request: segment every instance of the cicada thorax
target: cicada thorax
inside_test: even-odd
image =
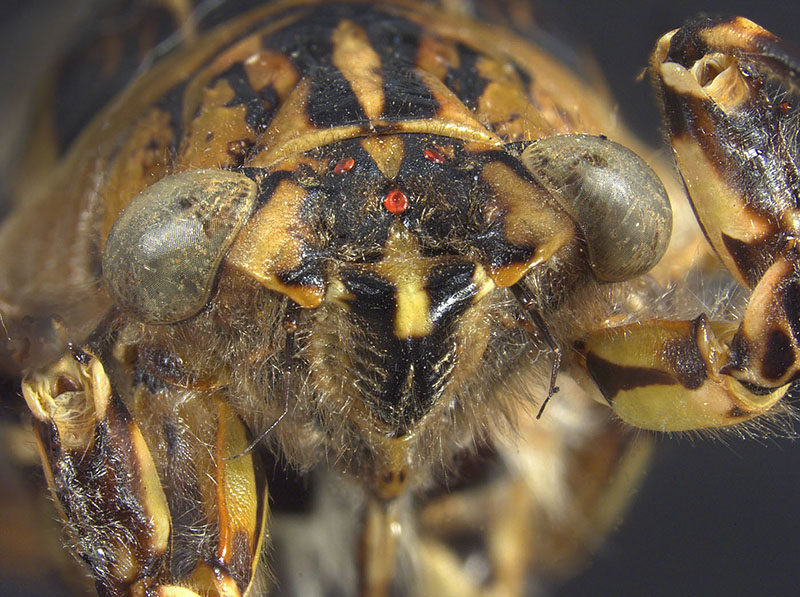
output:
[[[112,301],[102,278],[103,256],[110,229],[133,199],[165,178],[204,169],[236,171],[261,186],[278,182],[278,172],[300,165],[295,156],[351,139],[387,138],[398,133],[439,136],[500,151],[505,144],[576,129],[611,130],[610,122],[597,123],[594,115],[602,113],[594,104],[551,95],[547,86],[559,80],[579,98],[582,86],[556,65],[513,37],[488,53],[491,32],[471,22],[444,23],[432,18],[436,9],[427,6],[407,7],[340,3],[324,13],[308,3],[268,4],[203,35],[201,26],[167,55],[146,54],[154,63],[78,133],[80,114],[55,137],[63,158],[37,190],[25,199],[6,223],[1,242],[6,251],[25,245],[24,257],[9,264],[0,293],[9,307],[4,312],[13,328],[14,306],[47,321],[55,314],[68,323],[64,337],[83,337],[111,309]],[[195,302],[204,300],[227,241],[203,246],[218,253],[211,257]],[[399,167],[400,152],[387,140],[380,162],[385,171]],[[78,68],[73,78],[65,79],[55,105],[68,103],[68,83],[92,77]],[[508,177],[507,166],[497,162],[485,170],[498,180]],[[53,252],[48,243],[29,242],[31,238],[58,238],[62,250]],[[211,205],[205,224],[220,220],[219,206]],[[145,26],[129,46],[149,48],[143,41]],[[320,300],[320,285],[307,284],[316,300]],[[403,217],[410,217],[417,210],[413,201]],[[380,208],[384,218],[396,217],[385,206]],[[525,236],[525,230],[509,230],[509,235]],[[422,157],[417,160],[426,167],[435,165]],[[298,246],[283,251],[299,256]],[[58,291],[53,292],[53,280],[59,280]],[[487,255],[484,266],[493,267]]]

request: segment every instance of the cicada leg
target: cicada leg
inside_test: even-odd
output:
[[[651,444],[649,438],[624,429],[608,417],[608,411],[584,392],[566,375],[559,377],[560,391],[537,420],[537,409],[519,409],[516,434],[496,434],[491,443],[461,465],[462,478],[450,479],[451,490],[428,500],[418,511],[422,595],[457,595],[481,597],[538,594],[532,583],[556,583],[574,573],[616,524],[649,461]]]
[[[23,381],[23,393],[34,418],[34,429],[48,483],[67,529],[67,539],[81,559],[88,564],[100,595],[183,597],[202,595],[240,596],[251,586],[258,567],[267,513],[266,486],[251,453],[242,454],[249,443],[244,425],[219,396],[142,381],[129,389],[130,399],[122,400],[100,359],[84,350],[75,350],[45,370],[30,375]]]
[[[752,291],[747,307],[739,323],[719,323],[702,314],[691,321],[649,321],[591,332],[580,346],[587,370],[606,399],[623,419],[638,427],[666,431],[722,427],[758,417],[773,408],[800,375],[800,255],[797,242],[800,227],[797,128],[800,85],[800,58],[782,41],[746,19],[712,20],[703,18],[665,35],[658,43],[651,61],[651,70],[660,95],[669,138],[696,215],[711,246],[737,281]]]

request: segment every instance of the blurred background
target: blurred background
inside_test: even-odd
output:
[[[555,591],[556,596],[607,595],[797,595],[800,582],[800,517],[794,509],[800,508],[800,443],[782,439],[708,441],[663,437],[649,474],[633,502],[627,518],[589,562],[587,570]],[[553,35],[583,52],[594,55],[618,100],[622,118],[653,147],[662,144],[658,117],[648,81],[637,80],[656,38],[699,12],[744,15],[795,44],[800,44],[800,3],[780,1],[713,0],[693,2],[674,0],[621,0],[611,3],[542,0],[533,4],[542,22]],[[15,140],[22,123],[20,117],[39,68],[59,44],[72,23],[91,6],[86,0],[0,0],[0,154],[0,164],[7,164],[16,147]],[[0,596],[65,595],[58,582],[50,583],[33,562],[19,567],[7,562],[0,583]],[[6,470],[11,459],[0,459],[0,506],[19,497]],[[0,512],[0,547],[13,526],[21,534],[32,521],[10,520]],[[0,185],[5,180],[0,169]]]

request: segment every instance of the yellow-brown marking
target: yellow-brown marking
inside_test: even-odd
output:
[[[779,40],[776,36],[753,22],[743,17],[737,17],[718,24],[713,27],[707,28],[700,32],[700,35],[709,46],[719,47],[722,51],[729,52],[734,50],[756,52],[760,51],[758,40],[768,39],[774,41]]]
[[[720,53],[713,53],[702,57],[688,70],[678,63],[666,62],[658,64],[659,73],[664,85],[677,94],[694,98],[701,101],[713,101],[726,115],[733,112],[751,99],[752,92],[741,72],[737,61],[731,57]],[[660,45],[658,49],[664,50]]]
[[[143,510],[146,516],[151,529],[147,537],[147,545],[150,551],[160,554],[166,553],[169,543],[171,531],[171,519],[165,494],[156,467],[142,433],[134,422],[129,425],[130,440],[138,474],[137,494],[140,498]],[[137,567],[137,574],[141,571]]]
[[[500,138],[494,132],[487,130],[485,124],[480,121],[475,113],[465,106],[451,90],[441,81],[429,73],[416,68],[415,73],[428,88],[439,106],[435,119],[432,120],[432,124],[436,122],[444,122],[451,123],[477,131],[483,131],[482,138],[491,139],[491,143],[499,142]],[[479,137],[473,140],[481,140]]]
[[[480,264],[476,264],[473,276],[473,283],[477,289],[476,293],[473,299],[473,303],[477,303],[494,290],[496,285],[492,279],[488,275],[485,269]]]
[[[799,350],[792,329],[795,323],[790,320],[796,317],[795,311],[787,306],[794,303],[796,299],[790,297],[788,305],[786,293],[791,291],[791,285],[796,284],[797,270],[797,263],[781,254],[763,275],[751,294],[741,325],[737,333],[737,338],[744,340],[740,349],[746,353],[740,356],[746,366],[731,372],[737,379],[763,387],[777,387],[790,383],[798,374]],[[782,341],[776,349],[770,342],[770,336],[779,335]]]
[[[455,44],[446,42],[440,39],[426,35],[422,35],[418,47],[417,66],[421,69],[432,74],[440,80],[444,80],[450,68],[457,68],[460,63],[459,56]]]
[[[435,85],[434,96],[442,105],[442,109],[436,119],[407,120],[395,122],[378,119],[369,123],[319,129],[309,121],[305,110],[310,89],[310,80],[305,78],[293,89],[275,116],[269,128],[258,140],[258,147],[262,149],[247,165],[253,167],[269,168],[282,159],[342,140],[360,137],[375,136],[375,129],[385,128],[392,133],[423,133],[479,142],[495,146],[502,146],[502,140],[479,123],[472,115],[444,85],[429,75],[417,72],[426,82]]]
[[[744,285],[749,287],[750,283],[743,275],[733,257],[729,252],[723,240],[723,234],[749,245],[763,242],[776,233],[775,223],[765,216],[758,213],[748,205],[747,199],[725,181],[717,165],[711,162],[701,147],[691,137],[682,136],[673,138],[672,143],[676,159],[690,195],[703,201],[692,201],[698,217],[703,224],[710,242],[722,260],[726,268]]]
[[[350,20],[342,19],[332,36],[333,47],[332,64],[338,68],[349,83],[367,117],[371,120],[377,120],[383,112],[385,100],[383,89],[383,81],[380,58],[370,42],[365,30]]]
[[[110,382],[99,359],[92,358],[87,365],[80,363],[71,354],[67,354],[44,371],[25,378],[22,384],[22,391],[27,405],[34,417],[41,422],[55,425],[58,430],[63,450],[84,450],[91,445],[96,425],[103,421],[106,417],[112,392]]]
[[[213,59],[210,63],[192,77],[188,82],[183,94],[182,103],[182,113],[184,117],[184,125],[188,125],[190,121],[194,116],[198,108],[206,99],[205,90],[214,78],[238,63],[243,63],[249,58],[259,52],[261,48],[259,36],[251,35],[236,43]]]
[[[69,353],[49,368],[25,380],[22,386],[25,399],[36,420],[37,438],[46,475],[55,499],[64,515],[64,488],[55,486],[56,472],[62,481],[63,472],[53,465],[81,454],[87,460],[78,466],[111,466],[106,453],[97,448],[95,431],[100,424],[106,424],[107,448],[124,462],[124,467],[131,472],[119,478],[123,491],[132,495],[145,515],[141,525],[146,527],[133,544],[123,543],[110,537],[105,547],[110,550],[110,569],[119,583],[132,583],[141,573],[140,550],[144,550],[144,558],[158,558],[167,553],[171,531],[171,519],[165,495],[150,451],[138,426],[131,419],[124,405],[112,392],[110,381],[99,359],[89,354],[89,362],[78,361]],[[42,430],[55,427],[60,443],[56,449],[45,450]],[[97,480],[95,489],[99,490],[102,500],[107,496],[106,480]],[[81,517],[85,514],[70,512],[77,522],[86,523]],[[67,504],[75,498],[66,497]]]
[[[404,143],[398,136],[387,136],[385,137],[366,137],[362,139],[360,143],[363,148],[375,162],[377,166],[387,179],[392,180],[396,177],[402,162],[404,155]]]
[[[103,189],[103,218],[101,230],[101,237],[103,244],[117,217],[131,199],[152,184],[169,173],[171,159],[169,154],[174,132],[171,127],[169,114],[155,107],[143,117],[137,124],[116,157],[108,174],[107,182]]]
[[[303,307],[309,308],[318,306],[324,298],[325,286],[288,286],[280,281],[279,274],[292,271],[301,266],[306,248],[305,238],[313,235],[303,224],[299,214],[306,192],[303,188],[288,180],[284,180],[279,183],[268,203],[252,216],[242,231],[227,256],[227,263],[247,273],[268,288],[286,295]]]
[[[428,336],[433,328],[430,319],[430,299],[424,286],[426,277],[430,270],[431,260],[421,257],[415,238],[400,224],[394,224],[390,229],[383,259],[373,266],[375,271],[395,286],[397,307],[394,326],[395,334],[398,339],[408,339]]]
[[[229,151],[232,140],[251,144],[255,142],[255,136],[246,122],[246,107],[242,105],[230,106],[226,105],[235,98],[235,93],[227,81],[219,80],[213,88],[203,88],[203,100],[199,108],[199,113],[189,125],[183,140],[174,169],[176,172],[186,169],[217,168],[225,169],[237,165],[236,155]]]
[[[519,77],[509,62],[502,63],[482,56],[477,62],[476,67],[481,77],[489,81],[479,100],[478,112],[482,117],[483,124],[510,142],[532,140],[548,135],[552,130],[537,110],[532,107],[530,99]]]
[[[236,559],[242,557],[235,554],[235,549],[244,547],[235,543],[236,535],[243,535],[246,539],[247,556],[252,568],[254,557],[253,547],[257,530],[257,515],[259,494],[256,489],[254,469],[251,454],[241,454],[247,448],[248,442],[243,424],[229,407],[221,400],[217,404],[217,417],[218,423],[216,449],[216,477],[218,523],[219,533],[217,557],[228,566]]]
[[[404,492],[410,482],[412,473],[411,462],[411,454],[417,439],[413,433],[398,437],[388,437],[379,433],[375,433],[371,427],[367,427],[363,430],[368,434],[375,447],[375,460],[373,467],[371,483],[373,492],[379,499],[386,500],[398,497]]]
[[[219,567],[215,566],[213,567],[207,563],[200,561],[192,572],[188,579],[189,584],[203,595],[210,595],[216,597],[241,597],[242,593],[239,590],[233,578],[225,571]]]
[[[198,593],[183,587],[171,585],[167,585],[165,586],[158,586],[155,590],[155,595],[158,597],[199,597]]]
[[[486,206],[486,220],[490,223],[496,218],[503,217],[505,239],[509,242],[522,247],[530,247],[534,250],[530,258],[524,262],[506,264],[489,271],[489,275],[498,286],[505,287],[513,285],[533,267],[549,258],[560,248],[572,240],[575,235],[574,223],[561,208],[551,201],[544,190],[520,178],[506,165],[495,161],[486,165],[482,172],[482,179],[489,183],[493,189],[493,196]]]
[[[753,394],[733,378],[718,371],[726,363],[727,347],[718,337],[730,336],[732,324],[710,324],[702,317],[692,321],[652,321],[592,332],[586,340],[585,348],[592,372],[591,360],[595,359],[595,369],[592,375],[603,388],[602,375],[612,375],[613,395],[608,397],[615,412],[625,421],[639,428],[661,431],[679,431],[732,425],[764,413],[784,395],[785,388],[763,395]]]
[[[275,89],[279,102],[283,101],[297,84],[299,76],[288,57],[281,53],[265,50],[259,50],[244,60],[243,65],[250,85],[254,90],[259,91],[270,85]]]
[[[383,502],[371,497],[365,505],[364,519],[362,525],[362,533],[358,547],[358,554],[360,566],[358,594],[368,597],[376,597],[389,594],[390,583],[395,576],[397,557],[396,553],[401,527],[396,511],[398,506],[392,502]]]

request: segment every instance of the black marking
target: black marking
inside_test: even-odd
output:
[[[679,94],[662,84],[664,115],[672,137],[684,137],[700,147],[719,178],[729,184],[753,213],[767,217],[771,222],[780,222],[782,213],[788,208],[795,208],[800,202],[800,176],[796,164],[796,140],[789,123],[796,121],[796,113],[787,115],[774,108],[786,97],[786,88],[774,81],[769,68],[758,54],[736,53],[742,84],[748,86],[750,93],[733,111],[725,110],[710,100],[701,100],[690,95]],[[698,21],[674,34],[668,59],[688,67],[706,52],[715,50],[706,46],[698,32],[702,28],[722,21]],[[777,225],[770,236],[780,236]],[[777,245],[779,240],[772,238],[769,242]],[[748,272],[745,276],[749,280],[754,273]],[[733,48],[722,48],[726,51],[735,52]]]
[[[721,233],[721,237],[726,251],[730,254],[740,274],[745,280],[750,288],[754,287],[774,260],[777,248],[773,246],[774,242],[765,241],[761,242],[755,241],[748,243]]]
[[[414,71],[421,31],[419,25],[376,6],[354,3],[338,3],[326,6],[326,11],[308,12],[296,21],[263,39],[263,44],[288,56],[300,76],[309,78],[311,87],[306,110],[311,123],[318,127],[333,127],[367,122],[367,118],[347,79],[332,63],[333,43],[331,37],[343,19],[350,20],[365,30],[381,61],[385,100],[383,118],[390,120],[421,119],[434,117],[440,106]]]
[[[667,56],[667,60],[681,65],[686,68],[691,68],[695,62],[704,56],[708,51],[708,47],[700,34],[703,30],[722,22],[722,19],[713,19],[705,15],[686,22],[670,39],[670,45]]]
[[[419,45],[423,32],[421,27],[415,23],[392,14],[379,12],[366,12],[356,20],[365,30],[372,46],[380,56],[385,103],[382,118],[389,120],[422,119],[434,117],[439,108],[438,102],[434,99],[429,89],[420,79],[414,70],[419,50]]]
[[[162,390],[167,385],[176,385],[182,387],[187,387],[191,385],[192,379],[182,359],[177,355],[164,348],[152,346],[139,349],[137,366],[133,383],[143,383],[150,393],[154,394]]]
[[[459,320],[478,290],[473,281],[475,262],[505,264],[529,260],[536,248],[511,246],[505,239],[502,216],[489,225],[482,207],[493,192],[491,184],[481,178],[481,169],[486,162],[503,161],[515,175],[529,179],[529,172],[513,157],[499,150],[475,154],[466,151],[462,141],[432,135],[402,134],[403,156],[396,178],[389,181],[357,139],[347,139],[309,151],[293,171],[267,176],[260,184],[260,202],[268,201],[280,179],[314,178],[315,187],[308,188],[298,211],[297,223],[302,224],[304,247],[299,268],[288,272],[274,272],[283,283],[318,287],[325,281],[328,264],[341,264],[336,276],[354,298],[350,302],[348,315],[364,338],[347,349],[353,351],[352,366],[344,376],[353,383],[372,414],[400,436],[436,405],[448,383],[457,359]],[[423,283],[430,299],[431,332],[422,338],[398,339],[395,334],[396,290],[392,284],[364,266],[383,259],[389,227],[399,223],[415,238],[424,257],[436,258]],[[400,188],[413,199],[407,210],[397,218],[388,213],[382,203],[387,191]],[[448,156],[446,163],[436,165],[425,158],[424,149],[434,146]],[[346,176],[334,172],[331,166],[352,157],[354,164]],[[310,173],[309,166],[318,174],[315,178]]]
[[[163,94],[159,101],[156,103],[156,107],[166,112],[170,118],[170,125],[172,129],[172,140],[169,149],[170,155],[176,155],[180,145],[184,128],[183,117],[183,103],[185,90],[188,83],[188,79],[177,84]]]
[[[387,332],[393,335],[393,328],[396,311],[396,305],[394,296],[395,288],[391,283],[373,274],[356,270],[343,270],[340,278],[346,288],[354,297],[350,302],[351,309],[354,313],[369,319],[374,318],[386,321],[382,326],[382,332]]]
[[[392,221],[392,216],[383,208],[382,201],[392,184],[380,170],[368,152],[361,146],[360,139],[352,139],[323,148],[317,157],[327,163],[338,163],[346,159],[353,159],[353,164],[346,174],[339,174],[329,167],[320,177],[320,187],[316,192],[312,191],[308,209],[303,216],[320,223],[314,227],[330,242],[329,251],[333,254],[349,254],[348,261],[369,262],[380,260],[388,232],[388,227]]]
[[[503,162],[517,175],[529,181],[530,175],[517,159],[498,150],[476,155],[469,154],[463,148],[463,142],[441,137],[403,133],[403,158],[395,180],[388,180],[361,145],[359,139],[349,139],[309,152],[314,160],[333,165],[345,158],[354,158],[354,166],[345,177],[328,168],[320,173],[320,187],[310,190],[301,215],[310,229],[318,230],[318,238],[325,240],[318,250],[328,255],[346,255],[346,261],[364,263],[379,259],[388,234],[388,228],[396,218],[416,237],[423,257],[473,254],[483,265],[493,269],[516,263],[525,263],[535,255],[536,247],[533,240],[524,247],[507,242],[502,214],[488,223],[483,207],[496,190],[480,177],[482,164],[494,160]],[[390,190],[401,188],[411,200],[407,209],[397,218],[383,208],[382,200]],[[424,150],[429,147],[447,148],[447,163],[437,165],[424,157]]]
[[[232,544],[231,552],[229,555],[230,561],[227,566],[228,572],[234,580],[241,594],[244,595],[250,582],[253,571],[252,568],[253,559],[248,547],[250,540],[246,532],[242,530],[238,530],[234,535],[231,542]]]
[[[382,117],[389,120],[426,119],[435,117],[439,109],[439,104],[435,99],[427,86],[423,83],[415,72],[407,67],[397,67],[393,65],[384,67],[384,85],[385,103]]]
[[[473,110],[477,108],[479,100],[486,88],[488,81],[478,73],[476,65],[481,56],[477,51],[459,42],[457,48],[459,59],[458,68],[449,68],[443,83],[468,107]]]
[[[433,327],[448,326],[469,307],[478,290],[473,281],[475,264],[468,262],[441,263],[433,267],[427,277],[425,286],[430,302],[429,318]]]
[[[171,572],[175,578],[184,577],[191,573],[197,563],[198,554],[201,550],[201,539],[197,536],[196,529],[208,526],[204,511],[196,506],[204,501],[198,484],[199,472],[197,468],[191,442],[195,439],[185,424],[178,419],[169,417],[162,424],[167,450],[166,465],[162,474],[166,497],[172,521]]]
[[[533,176],[519,159],[504,149],[493,149],[482,152],[476,157],[481,163],[486,164],[496,162],[501,163],[513,171],[516,176],[525,180],[536,183]],[[516,144],[509,144],[509,147],[516,147]]]
[[[587,370],[608,403],[613,405],[613,401],[619,392],[639,389],[654,385],[674,385],[678,383],[674,376],[659,369],[624,365],[619,365],[589,352],[586,357]]]
[[[705,104],[714,105],[709,102],[702,102],[691,96],[677,93],[658,80],[658,88],[661,92],[661,103],[663,119],[666,125],[669,138],[694,138],[694,132],[698,127],[698,120],[706,122],[706,126],[711,127],[706,114]]]
[[[138,369],[134,371],[132,382],[132,387],[136,388],[138,386],[143,385],[149,394],[155,395],[164,390],[168,387],[167,383],[163,380],[144,369]]]
[[[263,38],[263,46],[280,52],[289,57],[300,78],[310,78],[310,90],[306,109],[310,122],[317,127],[333,127],[361,123],[367,120],[362,108],[349,83],[339,69],[332,65],[333,42],[332,35],[342,18],[355,19],[359,12],[375,12],[373,7],[361,6],[357,11],[353,5],[331,5],[323,11],[315,11],[308,13],[289,25]]]
[[[331,67],[319,67],[312,72],[311,87],[306,108],[309,120],[313,124],[318,127],[334,127],[365,122],[367,118],[349,83],[337,68]]]
[[[690,390],[695,390],[702,386],[707,378],[707,370],[706,363],[698,347],[697,339],[699,328],[705,323],[705,319],[702,315],[693,321],[691,335],[685,339],[677,339],[666,344],[664,348],[664,354],[672,369],[679,383]]]
[[[68,350],[72,353],[73,358],[78,362],[85,366],[87,366],[91,360],[91,355],[84,351],[81,347],[70,342],[67,346]]]
[[[746,71],[765,75],[766,77],[784,81],[784,88],[788,87],[791,91],[797,90],[800,83],[800,62],[796,47],[769,34],[761,34],[742,29],[736,21],[737,18],[701,15],[686,22],[671,38],[668,59],[689,68],[702,56],[717,51],[734,55],[744,66]],[[731,45],[715,45],[716,39],[708,39],[707,31],[715,27],[726,26],[737,33],[738,40]]]
[[[793,346],[791,340],[783,330],[778,329],[774,329],[767,333],[764,351],[763,359],[761,363],[761,373],[766,379],[773,380],[778,380],[785,374],[794,363],[794,355]]]
[[[516,73],[519,78],[528,98],[529,91],[533,82],[533,78],[530,72],[525,69],[516,61],[512,60],[511,63]],[[576,72],[576,74],[582,74]]]
[[[744,336],[740,328],[736,333],[731,341],[729,351],[728,362],[721,368],[720,372],[724,374],[730,371],[740,371],[747,367],[750,360],[751,351],[749,342]]]
[[[495,270],[510,265],[529,262],[535,254],[537,249],[535,242],[524,246],[511,244],[506,238],[505,229],[505,216],[497,218],[490,224],[484,222],[480,227],[479,232],[470,239],[472,247],[478,251],[481,261],[488,269]],[[479,157],[482,164],[487,164],[491,162],[499,162],[508,167],[515,175],[524,180],[532,181],[531,175],[518,159],[502,150],[492,150],[481,153]],[[484,197],[485,203],[497,190],[481,180],[479,194]]]
[[[321,184],[321,180],[314,169],[309,165],[301,162],[295,170],[293,178],[296,184],[304,189],[309,190],[318,188]]]
[[[726,414],[726,418],[733,419],[739,419],[748,417],[752,414],[749,412],[744,410],[737,406],[733,406]]]
[[[409,68],[415,65],[419,51],[420,40],[423,34],[423,30],[418,24],[391,13],[380,10],[364,10],[364,5],[356,5],[359,15],[349,17],[365,29],[372,46],[379,55],[383,65],[393,64],[403,67]]]
[[[520,264],[528,263],[536,253],[536,245],[523,247],[512,245],[505,240],[505,233],[502,222],[497,222],[485,235],[473,237],[474,247],[478,252],[482,263],[488,270],[497,271],[504,267]]]
[[[267,273],[274,273],[276,277],[283,285],[291,287],[299,287],[319,289],[325,289],[325,273],[321,260],[310,253],[304,256],[304,261],[302,265],[294,270],[276,272],[270,271]]]
[[[755,395],[759,396],[763,396],[768,395],[775,391],[775,388],[761,386],[744,380],[736,379],[739,384],[749,392]]]
[[[350,301],[350,309],[366,337],[363,347],[356,347],[360,368],[370,373],[356,379],[359,392],[372,412],[382,421],[392,428],[396,436],[403,435],[434,406],[447,384],[456,361],[456,348],[455,336],[460,315],[468,308],[477,290],[472,281],[474,264],[455,260],[451,263],[438,264],[431,269],[425,285],[430,301],[431,332],[426,336],[400,339],[395,335],[396,305],[396,290],[394,285],[373,273],[358,269],[346,269],[340,273],[340,280],[355,298]]]
[[[230,141],[227,146],[227,154],[233,159],[233,168],[241,168],[248,158],[251,150],[254,144],[251,140],[244,139],[234,141]]]
[[[251,87],[245,70],[241,62],[237,62],[218,75],[207,86],[212,89],[220,80],[226,81],[234,93],[234,98],[225,105],[229,107],[245,105],[245,120],[249,128],[257,135],[266,130],[276,111],[279,102],[276,91],[271,84],[260,90],[255,90]]]
[[[152,519],[144,510],[137,480],[142,473],[137,466],[131,433],[133,426],[130,414],[117,394],[113,392],[108,404],[107,417],[95,425],[91,445],[85,449],[65,450],[55,436],[46,437],[44,429],[40,428],[45,448],[45,455],[53,471],[54,484],[53,490],[66,516],[66,521],[76,540],[75,550],[88,564],[97,580],[98,591],[102,594],[117,594],[123,591],[114,572],[114,557],[120,548],[113,534],[106,533],[109,526],[124,530],[131,540],[125,546],[130,549],[133,560],[141,567],[136,571],[144,577],[155,577],[164,564],[163,553],[155,553],[151,541]]]
[[[258,193],[255,204],[257,209],[264,206],[271,199],[280,183],[285,180],[294,180],[294,173],[286,170],[280,170],[271,173],[259,182]],[[248,171],[256,175],[253,169],[248,169]],[[250,178],[254,177],[245,172]]]

